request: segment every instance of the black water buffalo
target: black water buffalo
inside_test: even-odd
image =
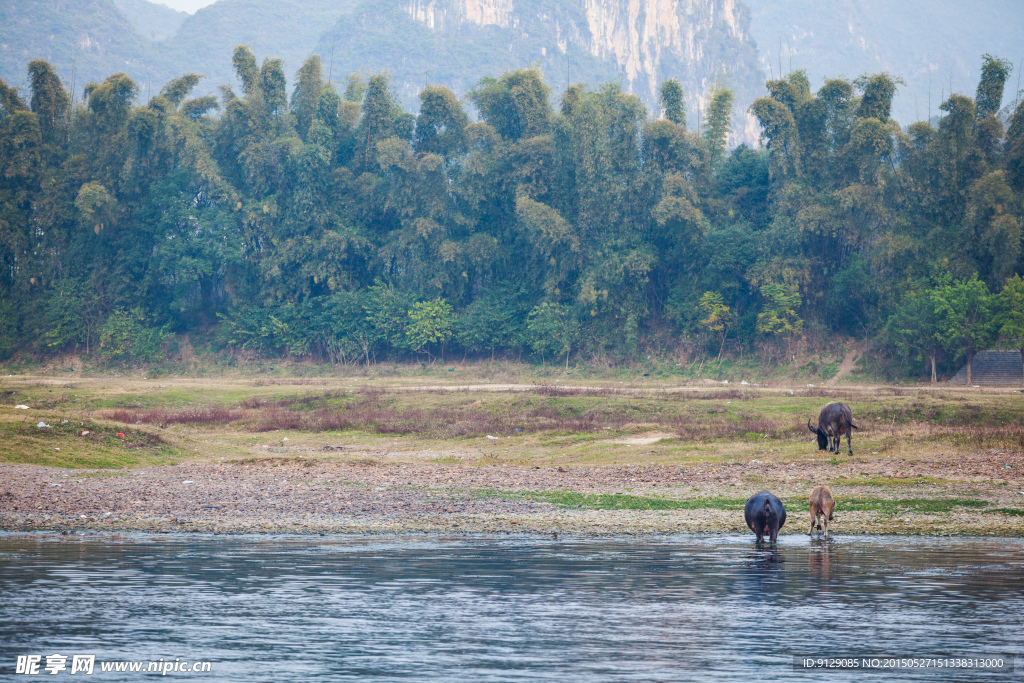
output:
[[[817,427],[812,427],[808,419],[808,429],[817,436],[819,450],[827,450],[838,455],[841,435],[846,434],[849,454],[852,455],[851,430],[858,427],[852,423],[852,412],[846,404],[838,402],[830,402],[823,407],[819,415],[819,422]]]
[[[776,543],[779,530],[784,524],[786,519],[786,510],[780,499],[767,491],[762,491],[748,498],[745,505],[744,512],[746,524],[756,534],[756,541],[759,545],[764,542],[764,537],[768,535],[770,544]]]

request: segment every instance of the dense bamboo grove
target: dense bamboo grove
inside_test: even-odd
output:
[[[147,103],[137,104],[138,86],[121,73],[85,87],[83,102],[75,103],[50,64],[30,63],[30,93],[0,85],[0,355],[82,353],[113,363],[153,362],[187,335],[221,348],[270,357],[285,355],[361,363],[389,356],[429,358],[450,351],[625,360],[690,344],[712,353],[781,348],[801,335],[866,337],[914,374],[929,360],[948,365],[990,344],[1024,347],[1024,293],[1021,222],[1024,181],[1024,105],[1001,108],[1009,63],[986,56],[975,98],[954,93],[942,104],[939,118],[902,129],[889,115],[898,84],[886,74],[826,82],[814,93],[802,71],[772,82],[751,109],[763,127],[763,149],[727,148],[733,97],[724,87],[713,92],[697,131],[684,119],[686,95],[673,80],[663,84],[660,118],[615,85],[571,87],[555,98],[538,71],[517,71],[480,82],[463,103],[445,87],[425,87],[418,116],[400,110],[383,74],[334,87],[314,56],[297,72],[291,97],[281,62],[237,48],[233,60],[242,92],[190,99],[198,75],[176,78]]]

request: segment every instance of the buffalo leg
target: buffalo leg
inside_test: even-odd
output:
[[[824,520],[824,527],[823,536],[826,540],[828,537],[828,516],[823,514],[822,516]]]
[[[810,529],[808,533],[809,536],[813,536],[813,532],[815,527],[817,523],[817,516],[812,510],[811,519],[811,524]]]
[[[851,441],[851,437],[852,429],[848,429],[846,435],[849,455],[853,454]]]

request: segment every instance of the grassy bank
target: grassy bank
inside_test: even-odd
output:
[[[454,478],[483,477],[483,484],[466,488],[471,498],[525,501],[584,511],[738,511],[749,493],[766,487],[778,493],[793,508],[805,507],[807,489],[828,482],[836,492],[840,510],[882,517],[971,514],[1020,520],[1024,510],[1020,472],[1024,450],[1024,396],[1014,391],[938,387],[683,384],[649,379],[627,383],[533,378],[516,383],[441,384],[407,377],[390,381],[365,377],[305,378],[78,378],[16,376],[0,379],[0,463],[122,472],[145,466],[221,463],[236,467],[315,466],[452,469]],[[850,403],[859,429],[853,436],[854,456],[818,452],[806,425],[829,399]],[[556,472],[558,483],[487,485],[487,472]],[[592,472],[636,470],[637,475],[601,484]],[[646,475],[660,467],[681,473],[675,480],[656,481]]]
[[[9,378],[0,382],[0,425],[8,444],[0,460],[67,466],[114,466],[119,455],[124,466],[171,458],[207,457],[249,449],[256,441],[274,448],[324,440],[401,443],[401,449],[452,443],[479,449],[482,457],[509,457],[521,464],[612,464],[636,461],[641,449],[648,462],[741,461],[747,456],[771,454],[805,460],[827,459],[845,463],[845,453],[833,457],[808,447],[807,420],[815,422],[822,403],[837,399],[851,404],[859,429],[853,437],[857,458],[981,449],[1024,450],[1024,396],[1015,392],[893,387],[714,387],[662,384],[607,386],[537,384],[454,386],[339,380],[313,385],[256,382],[249,379],[105,380],[56,381]],[[75,438],[80,431],[90,431],[90,438]],[[37,430],[38,421],[53,426]]]

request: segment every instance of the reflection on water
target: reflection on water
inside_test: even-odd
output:
[[[831,577],[831,550],[832,542],[820,538],[810,539],[811,546],[807,555],[810,577],[819,582],[827,582]]]
[[[1005,539],[844,538],[829,541],[789,535],[774,550],[754,549],[751,538],[682,536],[658,540],[421,539],[140,537],[78,539],[0,537],[0,672],[12,673],[17,654],[95,653],[98,661],[180,659],[213,661],[213,681],[378,680],[535,681],[824,680],[885,680],[884,676],[855,671],[794,672],[791,655],[975,656],[994,653],[1021,656],[1024,603],[1024,542]],[[901,680],[1020,680],[1024,667],[1017,674],[943,671],[900,672]],[[108,672],[102,680],[131,680]]]

